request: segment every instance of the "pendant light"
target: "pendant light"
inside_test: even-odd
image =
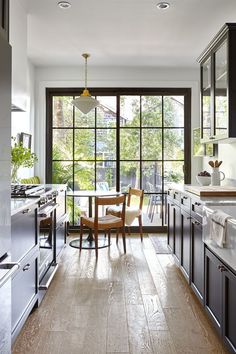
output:
[[[72,104],[79,109],[82,113],[86,114],[89,113],[89,112],[100,104],[98,100],[97,100],[92,97],[91,96],[88,89],[87,88],[87,60],[90,56],[90,54],[86,53],[85,53],[81,55],[85,60],[85,87],[81,95],[77,98],[72,101]]]

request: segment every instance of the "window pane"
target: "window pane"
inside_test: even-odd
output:
[[[102,160],[115,160],[116,158],[116,130],[114,129],[97,129],[97,138],[96,142],[97,146],[96,151],[97,155],[97,159]]]
[[[73,123],[73,106],[71,103],[73,99],[73,97],[69,96],[54,96],[53,99],[53,127],[72,127]]]
[[[184,183],[184,175],[183,171],[184,161],[169,161],[164,163],[164,182],[165,186],[164,187],[164,191],[166,192],[170,183]]]
[[[162,97],[160,96],[142,96],[142,126],[152,126],[161,127],[162,125]]]
[[[95,111],[94,109],[87,114],[86,115],[79,110],[80,109],[75,108],[75,127],[95,127]]]
[[[202,130],[203,137],[204,139],[208,139],[210,137],[211,133],[211,103],[211,58],[210,58],[204,63],[203,64],[201,69],[202,71],[202,89],[201,87],[202,95],[202,124],[203,132]]]
[[[142,165],[142,185],[145,192],[152,193],[159,192],[159,194],[162,190],[162,163],[160,162],[156,162],[152,161],[154,162],[143,162]]]
[[[53,161],[52,166],[52,183],[59,184],[67,184],[69,185],[67,186],[72,188],[73,182],[73,177],[72,179],[73,173],[73,163],[71,162],[57,161]]]
[[[146,226],[162,226],[162,222],[164,221],[164,204],[163,206],[164,196],[161,194],[152,194],[148,195],[145,195],[144,197],[142,214],[143,218],[143,225]]]
[[[184,96],[165,96],[164,99],[164,126],[173,127],[184,127]]]
[[[136,160],[140,159],[140,130],[138,129],[128,129],[124,128],[120,130],[120,159],[123,160]]]
[[[99,190],[116,190],[116,164],[115,162],[107,161],[101,161],[97,163],[96,174],[96,189]]]
[[[140,96],[121,96],[120,99],[120,125],[121,127],[128,126],[133,127],[140,126]]]
[[[128,191],[129,187],[138,188],[140,188],[140,163],[135,161],[131,162],[120,162],[120,190],[123,192]]]
[[[95,164],[92,162],[82,162],[78,163],[75,163],[74,168],[74,173],[75,189],[80,190],[91,190],[95,189],[94,183],[95,179]]]
[[[164,159],[167,160],[172,160],[176,159],[179,160],[184,159],[184,129],[165,129],[164,132]]]
[[[116,125],[116,116],[117,112],[116,103],[116,96],[98,96],[97,98],[100,103],[100,105],[97,109],[97,127],[115,127]]]
[[[71,129],[53,129],[53,141],[52,145],[53,151],[53,160],[72,160],[73,156],[73,130]]]
[[[75,132],[75,159],[78,160],[94,160],[95,156],[95,130],[93,129],[76,129]]]
[[[162,159],[162,130],[160,129],[146,129],[146,128],[142,130],[142,159],[147,160],[158,160]]]

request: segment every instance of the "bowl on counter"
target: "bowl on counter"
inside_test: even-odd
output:
[[[196,179],[199,184],[199,185],[204,186],[209,186],[211,183],[211,176],[198,176],[197,174]]]

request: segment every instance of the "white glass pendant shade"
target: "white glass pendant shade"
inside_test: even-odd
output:
[[[90,112],[93,109],[99,105],[99,101],[90,96],[85,96],[81,95],[81,96],[72,101],[72,104],[79,109],[82,113],[86,114]]]
[[[86,114],[89,113],[89,112],[100,104],[98,100],[97,100],[92,97],[91,96],[88,89],[87,88],[87,60],[90,55],[86,53],[82,54],[82,55],[85,59],[85,88],[81,96],[72,101],[72,104],[79,109],[82,113]]]

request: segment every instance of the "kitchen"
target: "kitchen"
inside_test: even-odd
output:
[[[32,139],[31,145],[39,160],[33,169],[22,169],[19,173],[21,179],[39,175],[41,183],[51,182],[46,176],[47,145],[45,112],[47,103],[45,93],[47,88],[54,89],[80,87],[84,86],[84,69],[82,65],[81,56],[84,50],[89,50],[92,54],[89,64],[89,87],[100,88],[133,88],[141,87],[148,89],[155,87],[166,88],[191,89],[191,129],[199,128],[200,124],[200,73],[197,59],[223,25],[227,22],[234,22],[235,5],[233,1],[229,1],[226,5],[219,1],[215,2],[208,0],[198,25],[198,31],[192,29],[190,41],[185,30],[177,33],[185,45],[186,56],[176,50],[176,55],[172,62],[169,58],[173,55],[167,53],[164,61],[160,59],[158,45],[149,45],[148,40],[144,40],[140,32],[140,43],[136,48],[136,57],[126,53],[125,46],[120,50],[121,60],[112,61],[109,55],[101,57],[100,49],[104,40],[103,35],[97,42],[97,55],[94,51],[93,43],[87,46],[87,41],[92,40],[92,36],[88,32],[88,38],[77,47],[63,51],[71,53],[69,57],[63,59],[63,53],[58,54],[56,47],[63,47],[63,40],[53,49],[46,40],[52,33],[51,14],[55,12],[57,22],[67,20],[67,25],[72,19],[73,8],[78,5],[73,3],[70,9],[61,9],[57,7],[57,2],[49,4],[46,12],[46,3],[10,1],[10,12],[9,25],[12,50],[12,100],[6,95],[7,85],[1,86],[1,108],[7,101],[9,107],[1,111],[1,168],[1,235],[5,234],[5,240],[10,233],[10,135],[15,136],[19,133],[24,132],[31,135]],[[123,276],[128,278],[123,290],[127,296],[126,300],[128,312],[128,327],[122,311],[122,319],[125,324],[124,336],[117,347],[109,341],[117,330],[117,323],[111,322],[112,331],[106,332],[103,327],[98,332],[91,326],[90,337],[94,336],[94,340],[102,345],[97,347],[97,353],[114,352],[141,352],[141,347],[145,346],[147,352],[178,352],[180,348],[184,350],[177,338],[180,334],[176,329],[176,318],[171,319],[171,309],[178,309],[172,312],[177,316],[179,308],[187,307],[187,299],[178,300],[175,308],[173,298],[181,289],[187,292],[189,297],[191,293],[170,260],[164,262],[164,257],[157,262],[147,240],[145,239],[146,250],[142,253],[139,242],[136,246],[131,240],[131,247],[136,253],[135,259],[127,259],[127,263],[117,266],[121,267]],[[86,288],[84,278],[92,278],[93,268],[89,263],[85,252],[81,252],[81,260],[84,264],[81,269],[77,262],[78,252],[69,246],[61,252],[62,265],[58,257],[59,267],[57,274],[50,286],[49,290],[33,318],[27,312],[28,322],[32,324],[32,328],[35,338],[28,339],[33,346],[37,345],[35,352],[61,352],[62,337],[68,345],[68,352],[76,352],[75,347],[78,341],[86,342],[82,335],[90,341],[84,327],[79,324],[79,313],[76,320],[72,318],[72,327],[70,336],[65,337],[65,332],[71,328],[63,325],[63,319],[55,312],[55,325],[51,317],[45,324],[45,333],[48,328],[49,332],[48,347],[36,332],[38,319],[38,326],[43,326],[38,317],[43,316],[46,322],[48,317],[44,314],[43,305],[49,310],[50,306],[48,298],[52,300],[51,305],[54,310],[62,299],[55,288],[60,287],[60,293],[64,295],[65,307],[63,311],[66,313],[70,296],[77,294],[80,299],[77,306],[82,305],[82,298],[92,301],[88,294],[90,287],[95,289],[95,293],[102,286],[102,282],[88,283]],[[190,153],[189,183],[196,184],[195,177],[199,171],[211,170],[207,163],[211,159],[223,160],[221,168],[227,176],[224,185],[235,186],[236,172],[232,157],[235,153],[235,144],[233,139],[230,144],[217,144],[217,153],[215,157],[197,157]],[[171,291],[167,285],[163,283],[169,275],[171,284],[177,288],[173,290],[172,298],[165,299],[162,289],[158,295],[159,299],[154,297],[163,321],[158,330],[157,323],[147,324],[143,319],[147,314],[140,313],[140,322],[136,332],[143,333],[142,340],[135,342],[132,333],[133,328],[132,321],[133,312],[132,303],[137,310],[145,300],[152,302],[151,296],[154,292],[154,288],[159,288],[158,279],[171,297]],[[201,319],[198,328],[202,326],[209,332],[209,343],[198,350],[206,353],[213,349],[226,350],[221,341],[214,331],[193,297],[190,302]],[[150,17],[157,16],[159,22],[164,28],[165,20],[175,23],[172,17],[181,18],[184,12],[183,5],[173,1],[168,9],[159,12],[155,4],[151,4]],[[16,340],[17,335],[13,336],[13,341],[16,341],[15,352],[27,353],[34,352],[28,345],[23,346],[24,338],[28,338],[30,331],[28,327]],[[106,257],[102,252],[97,271],[100,279],[108,279],[109,267]],[[108,19],[105,15],[98,21],[93,16],[89,16],[91,28],[96,25],[104,29]],[[120,29],[125,44],[126,33],[132,34],[131,25],[133,19],[129,18],[127,23]],[[138,257],[142,257],[145,252],[150,258],[144,261],[143,270],[134,270]],[[183,339],[187,352],[194,352],[194,345],[196,338],[192,340]],[[2,65],[1,76],[8,84],[8,93],[11,87],[9,83],[10,73]],[[64,279],[67,290],[57,283],[58,276],[64,272],[69,275],[68,279]],[[81,276],[81,289],[76,286],[74,277],[77,271]],[[142,296],[138,296],[135,272],[138,273]],[[8,113],[11,102],[18,108],[18,112],[12,112],[11,120]],[[54,207],[58,200],[57,196],[50,195],[48,203]],[[88,343],[86,349],[81,348],[79,352],[83,353],[96,352]],[[36,21],[37,15],[45,26],[40,37],[38,29],[41,23]],[[112,30],[106,42],[107,50],[112,51],[111,40]],[[10,50],[0,50],[6,55],[5,62],[10,62]],[[122,12],[117,11],[117,16],[111,19],[111,24],[117,21],[118,16],[122,17]],[[137,9],[137,18],[142,21],[143,10]],[[94,323],[100,319],[105,320],[98,312],[94,319]],[[57,29],[59,39],[64,29],[60,25]],[[63,189],[53,186],[55,193],[63,193]],[[116,308],[112,306],[113,318],[118,317]],[[199,6],[195,0],[193,8],[188,10],[194,12]],[[72,30],[66,26],[67,38],[71,35]],[[134,292],[128,296],[127,283]],[[108,336],[108,341],[105,348],[102,338]],[[117,276],[114,258],[112,272]],[[7,42],[6,31],[2,30],[1,34]],[[6,12],[6,2],[2,1],[2,9]],[[103,4],[100,15],[107,13]],[[3,353],[10,353],[9,344],[7,349],[2,349]],[[153,57],[149,57],[144,53],[153,51]],[[8,331],[8,343],[12,333],[9,326]],[[164,41],[174,42],[167,35]],[[43,198],[47,197],[48,190],[44,190],[43,194]],[[215,18],[211,18],[211,12],[214,7]],[[16,263],[11,268],[18,267],[17,260],[10,260]],[[1,26],[7,29],[7,19]],[[101,259],[108,269],[102,269]],[[115,289],[115,297],[119,293],[119,289]],[[186,26],[190,26],[190,20],[186,22]],[[195,42],[199,44],[194,46],[189,45]],[[45,55],[43,51],[48,53],[47,61]],[[41,48],[42,53],[34,48]],[[123,270],[127,268],[128,276]],[[193,328],[190,319],[189,327]],[[64,333],[60,339],[60,331]],[[85,13],[89,9],[84,7]],[[85,263],[89,267],[86,271]],[[26,209],[31,209],[31,204]],[[23,266],[28,265],[28,260]],[[124,61],[127,54],[127,62]],[[7,301],[5,295],[3,301]],[[182,329],[187,330],[183,325]],[[51,210],[49,214],[55,212]],[[159,302],[161,298],[161,308]],[[64,343],[64,353],[66,347]],[[94,302],[92,307],[94,311]]]

